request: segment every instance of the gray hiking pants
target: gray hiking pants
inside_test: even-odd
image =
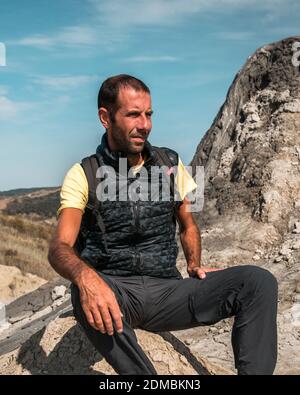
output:
[[[230,316],[235,316],[232,332],[232,343],[236,367],[240,375],[259,374],[273,374],[277,357],[277,327],[276,323],[277,309],[277,282],[274,276],[266,270],[255,266],[248,265],[229,268],[219,271],[208,273],[204,281],[197,278],[175,279],[165,279],[146,276],[136,276],[124,277],[99,274],[114,291],[123,314],[123,333],[119,334],[115,331],[113,337],[97,331],[88,324],[80,303],[79,289],[72,283],[72,301],[75,317],[94,346],[118,374],[157,374],[152,364],[138,343],[133,329],[138,328],[153,332],[181,330],[203,325],[210,325]]]

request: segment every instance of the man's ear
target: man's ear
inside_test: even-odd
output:
[[[100,107],[98,111],[98,115],[100,120],[102,124],[105,129],[108,129],[111,124],[111,121],[110,116],[108,110],[104,107]]]

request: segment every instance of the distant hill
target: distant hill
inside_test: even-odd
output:
[[[37,187],[33,188],[21,188],[4,191],[0,191],[0,196],[1,198],[8,197],[15,197],[28,194],[34,192],[43,190],[47,191],[56,190],[60,187]]]
[[[6,207],[3,212],[10,215],[21,214],[36,214],[43,218],[49,218],[55,216],[57,210],[59,206],[59,191],[55,191],[57,192],[52,192],[45,195],[36,197],[24,196],[16,198],[7,203]]]
[[[46,187],[42,188],[23,188],[6,191],[0,193],[0,209],[2,213],[10,215],[23,214],[31,215],[32,214],[37,215],[43,219],[54,217],[59,206],[59,195],[60,187]]]

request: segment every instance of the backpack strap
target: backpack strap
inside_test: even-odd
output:
[[[88,215],[85,223],[86,227],[90,221],[91,217],[95,217],[98,225],[104,237],[104,244],[107,251],[108,251],[106,238],[106,234],[105,225],[102,217],[100,213],[101,202],[98,200],[96,192],[99,182],[96,177],[97,171],[100,165],[97,155],[92,155],[81,160],[81,165],[84,170],[87,179],[88,185],[88,200],[86,208],[92,215]]]
[[[161,147],[158,147],[152,146],[157,155],[157,159],[160,166],[166,166],[170,169],[173,167],[178,165],[178,156],[176,152],[171,150],[172,154],[172,161],[166,150],[170,151],[169,149]],[[174,195],[175,186],[174,173],[172,173],[168,175],[170,177],[166,177],[168,182],[170,181],[170,190],[173,197]],[[175,158],[173,158],[173,157],[175,153]]]
[[[81,166],[83,167],[87,180],[88,184],[88,199],[87,206],[86,206],[88,209],[93,211],[93,209],[98,208],[98,203],[100,203],[97,199],[96,193],[97,185],[96,173],[98,168],[99,168],[99,164],[96,155],[92,155],[92,156],[84,158],[81,162]]]

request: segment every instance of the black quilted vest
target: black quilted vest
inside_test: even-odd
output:
[[[171,201],[151,201],[133,200],[121,201],[102,201],[97,208],[96,215],[87,207],[83,218],[81,230],[84,240],[84,246],[80,254],[81,258],[97,270],[106,274],[122,276],[143,275],[166,278],[171,277],[181,277],[176,267],[176,260],[178,252],[178,248],[175,236],[176,229],[175,208],[178,203],[174,202],[174,197],[171,193]],[[118,187],[119,175],[119,157],[126,157],[122,152],[110,151],[107,141],[107,132],[102,137],[101,145],[97,149],[96,154],[99,165],[106,165],[114,167],[117,177],[117,197],[119,192]],[[150,166],[158,166],[157,153],[148,141],[145,144],[143,153],[145,160],[144,166],[150,175]],[[175,151],[164,148],[160,148],[165,150],[174,165],[178,165],[178,156]],[[148,189],[150,194],[150,176],[145,181],[140,174],[140,180],[148,183]],[[127,187],[138,178],[128,178]],[[96,218],[100,217],[103,225],[102,230]],[[163,177],[160,177],[160,183],[164,182]]]

